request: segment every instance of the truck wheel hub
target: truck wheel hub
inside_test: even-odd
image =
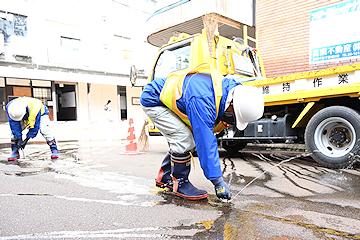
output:
[[[332,130],[329,135],[329,140],[332,145],[336,147],[343,147],[347,145],[350,142],[351,138],[350,132],[345,128],[341,127],[337,127]]]

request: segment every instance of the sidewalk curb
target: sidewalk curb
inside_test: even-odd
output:
[[[128,119],[123,121],[109,122],[82,123],[77,121],[57,122],[56,123],[52,122],[50,124],[50,128],[56,140],[61,141],[67,140],[98,139],[111,139],[126,140],[128,133],[129,123]],[[8,122],[4,123],[0,123],[0,143],[10,143],[11,131],[10,127]],[[135,126],[135,134],[137,139],[139,137],[142,129],[142,125],[140,126],[139,124]],[[37,136],[32,141],[45,141],[39,131]],[[23,137],[25,136],[26,130],[23,133]]]

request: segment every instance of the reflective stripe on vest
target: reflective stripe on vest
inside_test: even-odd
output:
[[[161,92],[160,97],[160,101],[162,102],[170,109],[176,114],[191,128],[191,124],[186,114],[181,113],[176,104],[176,100],[180,99],[182,95],[182,88],[185,77],[190,74],[195,73],[210,73],[211,75],[215,96],[216,112],[216,119],[219,111],[220,102],[222,97],[222,83],[223,75],[217,70],[208,63],[204,63],[189,71],[185,70],[176,73],[170,74]]]

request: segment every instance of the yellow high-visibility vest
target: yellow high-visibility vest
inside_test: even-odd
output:
[[[29,115],[28,120],[24,120],[26,127],[30,128],[34,128],[35,122],[36,117],[40,110],[42,116],[45,112],[45,108],[41,101],[38,99],[25,97],[21,97],[17,100],[25,101],[29,109]]]
[[[223,75],[217,70],[208,63],[204,63],[191,70],[185,70],[170,74],[161,92],[160,97],[160,101],[162,102],[178,116],[191,128],[191,124],[186,114],[181,113],[179,109],[177,108],[176,101],[182,97],[182,88],[185,77],[190,74],[202,73],[206,73],[211,74],[212,81],[215,95],[216,113],[216,119],[219,111],[220,102],[223,94],[222,89],[222,83]]]

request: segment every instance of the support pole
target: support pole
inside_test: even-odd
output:
[[[57,115],[58,107],[56,90],[55,86],[55,82],[53,81],[51,81],[52,98],[53,102],[53,121],[56,125],[57,121]]]
[[[88,111],[88,115],[89,125],[91,122],[91,114],[90,95],[91,83],[87,83],[87,99]]]
[[[205,14],[202,19],[203,21],[204,28],[206,32],[207,36],[208,43],[210,55],[211,59],[212,58],[214,53],[214,45],[213,47],[215,32],[218,32],[218,22],[219,18],[217,15],[213,14]]]

